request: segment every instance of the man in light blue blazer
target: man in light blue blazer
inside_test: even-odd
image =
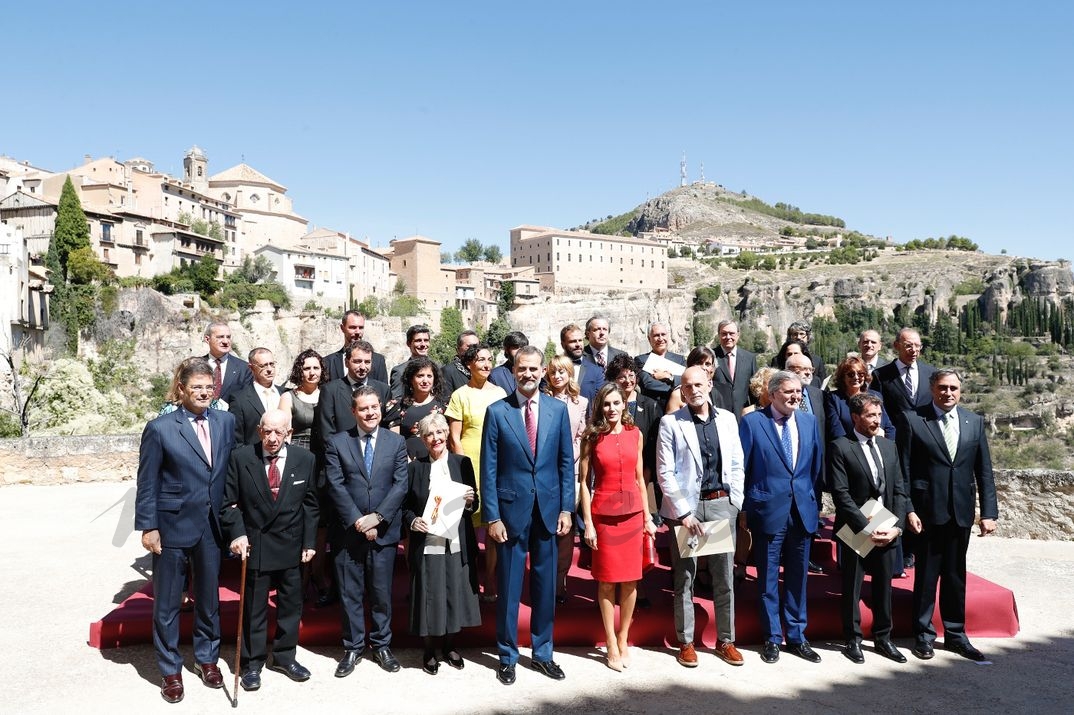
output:
[[[208,408],[214,393],[213,369],[206,360],[193,360],[179,373],[180,408],[147,423],[141,438],[138,467],[135,528],[142,531],[142,546],[153,553],[153,640],[162,677],[161,695],[169,703],[179,702],[185,696],[182,680],[183,659],[179,651],[179,615],[188,561],[192,569],[195,606],[193,638],[196,671],[207,687],[220,688],[224,683],[217,664],[220,642],[218,582],[223,534],[218,515],[222,505],[229,457],[234,445],[235,419],[230,413]]]
[[[680,387],[686,405],[661,419],[657,452],[657,474],[663,497],[660,512],[670,526],[682,526],[700,537],[703,522],[729,520],[733,539],[739,511],[742,505],[744,484],[743,455],[736,418],[731,412],[713,407],[708,400],[713,383],[701,366],[692,366],[682,374]],[[730,665],[743,665],[743,658],[735,647],[733,561],[734,551],[705,557],[712,579],[714,605],[718,636],[715,654]],[[671,549],[674,583],[674,619],[680,645],[677,661],[685,667],[696,667],[698,663],[693,643],[695,630],[693,594],[698,559],[680,556],[674,541]]]
[[[528,552],[530,561],[532,668],[553,679],[564,679],[564,673],[552,659],[557,560],[557,535],[569,534],[575,504],[573,448],[567,407],[561,402],[539,392],[538,388],[543,371],[543,352],[535,346],[524,346],[515,355],[513,368],[518,390],[489,406],[484,419],[481,453],[481,489],[482,509],[489,522],[488,534],[497,545],[497,579],[499,596],[496,619],[499,665],[496,677],[507,686],[515,682],[515,665],[519,656],[517,639],[518,615]]]
[[[740,429],[746,476],[744,505],[754,542],[753,546],[761,591],[761,629],[766,638],[762,651],[762,659],[769,664],[777,661],[784,638],[781,616],[786,625],[786,645],[788,651],[811,662],[820,662],[820,657],[810,646],[804,635],[807,623],[806,588],[810,544],[819,522],[815,488],[823,467],[821,436],[816,418],[797,409],[802,397],[802,381],[794,372],[780,371],[771,378],[768,387],[771,404],[763,410],[749,413],[742,418]],[[779,588],[779,571],[781,562],[784,570],[784,594],[781,608]]]

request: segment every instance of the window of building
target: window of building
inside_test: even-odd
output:
[[[142,254],[138,253],[136,253],[134,257],[134,261],[135,265],[139,265],[139,267],[142,263]]]
[[[101,226],[102,231],[101,238],[101,242],[112,242],[112,224],[108,223],[102,223]]]
[[[108,248],[103,248],[103,261],[107,263],[110,259],[109,250]]]

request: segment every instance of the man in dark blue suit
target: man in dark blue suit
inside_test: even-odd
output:
[[[355,390],[352,402],[355,426],[326,439],[325,457],[328,491],[343,530],[342,544],[335,561],[337,580],[340,593],[344,654],[335,671],[336,677],[345,677],[351,673],[366,647],[365,600],[370,600],[372,629],[368,637],[373,654],[381,668],[389,672],[400,671],[400,664],[391,651],[391,590],[397,546],[401,536],[401,508],[407,487],[407,453],[405,439],[381,427],[381,401],[377,390],[368,384]]]
[[[761,629],[766,639],[762,649],[762,659],[768,663],[777,662],[784,638],[780,615],[787,626],[786,638],[787,650],[811,662],[819,662],[820,658],[810,646],[804,635],[807,623],[806,590],[810,541],[819,523],[815,486],[822,469],[821,437],[816,418],[797,409],[802,399],[802,380],[792,372],[780,371],[771,378],[768,387],[771,404],[762,410],[749,413],[742,418],[740,432],[746,473],[744,506],[753,538],[761,597]],[[784,591],[781,609],[779,587],[779,571],[781,563],[784,570]]]
[[[192,568],[196,615],[193,630],[195,669],[207,687],[222,688],[223,679],[217,664],[220,642],[218,581],[223,533],[218,518],[223,499],[229,455],[234,445],[234,418],[229,413],[208,408],[214,393],[214,371],[206,361],[196,360],[179,372],[180,408],[149,422],[142,433],[138,465],[135,528],[142,531],[142,546],[153,553],[153,640],[162,677],[161,696],[169,703],[179,702],[184,696],[182,677],[183,660],[179,650],[179,614],[188,560]]]
[[[214,377],[214,396],[229,404],[237,392],[254,380],[247,362],[231,352],[232,346],[232,337],[229,325],[222,321],[214,321],[207,326],[203,337],[209,348],[209,354],[203,357],[208,361]]]
[[[669,350],[669,331],[665,323],[653,322],[649,327],[647,335],[651,351],[634,356],[639,384],[643,394],[656,400],[661,407],[665,407],[672,390],[680,384],[680,378],[665,370],[656,370],[653,374],[643,369],[650,355],[657,355],[681,366],[685,367],[685,357]]]
[[[575,502],[572,441],[567,407],[561,402],[539,393],[538,388],[543,372],[543,352],[535,346],[522,347],[514,357],[514,374],[518,387],[515,392],[489,406],[484,420],[481,451],[481,487],[482,509],[489,522],[488,534],[497,545],[497,578],[499,595],[496,618],[499,659],[497,678],[507,686],[515,682],[515,666],[519,656],[517,640],[518,618],[527,553],[530,558],[532,668],[557,681],[564,678],[563,670],[552,660],[557,560],[557,535],[569,534]]]

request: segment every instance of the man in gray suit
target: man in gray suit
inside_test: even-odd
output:
[[[730,385],[733,401],[733,411],[736,417],[741,416],[742,409],[750,402],[749,381],[757,370],[756,354],[737,346],[740,336],[739,327],[734,320],[724,320],[719,322],[717,329],[717,337],[719,344],[714,350],[717,360],[714,382]]]
[[[700,536],[703,522],[728,519],[732,526],[732,536],[742,502],[744,481],[743,454],[736,419],[730,412],[711,406],[709,402],[710,380],[702,367],[692,366],[683,373],[680,386],[686,406],[661,419],[657,452],[657,470],[659,483],[664,495],[660,512],[670,526],[681,526]],[[712,580],[718,637],[715,654],[730,665],[743,665],[743,658],[735,646],[733,567],[733,552],[706,556]],[[680,645],[677,661],[685,667],[696,667],[698,663],[693,641],[695,633],[693,593],[698,559],[681,557],[673,539],[671,550],[674,578],[674,611],[676,630]]]
[[[193,635],[195,669],[207,687],[221,688],[224,682],[217,664],[220,642],[218,581],[223,533],[218,517],[223,499],[229,455],[234,445],[235,418],[230,413],[208,408],[214,394],[214,371],[207,361],[195,360],[179,373],[180,408],[147,423],[142,435],[138,463],[135,528],[142,531],[142,546],[153,555],[153,639],[162,678],[161,693],[165,701],[175,704],[185,697],[182,679],[183,658],[179,651],[179,613],[188,563],[192,569],[195,604]]]

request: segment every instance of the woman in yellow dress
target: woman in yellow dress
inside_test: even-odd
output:
[[[503,389],[488,381],[488,377],[492,369],[492,351],[486,344],[480,343],[469,347],[460,360],[470,371],[470,381],[452,393],[445,415],[449,422],[451,436],[450,447],[452,452],[469,457],[480,485],[480,457],[482,426],[486,410],[490,404],[507,396]],[[495,544],[491,543],[486,532],[484,556],[485,560],[483,601],[490,602],[496,600],[496,584],[495,573],[496,553]],[[473,523],[480,526],[484,523],[479,508],[473,515]]]

